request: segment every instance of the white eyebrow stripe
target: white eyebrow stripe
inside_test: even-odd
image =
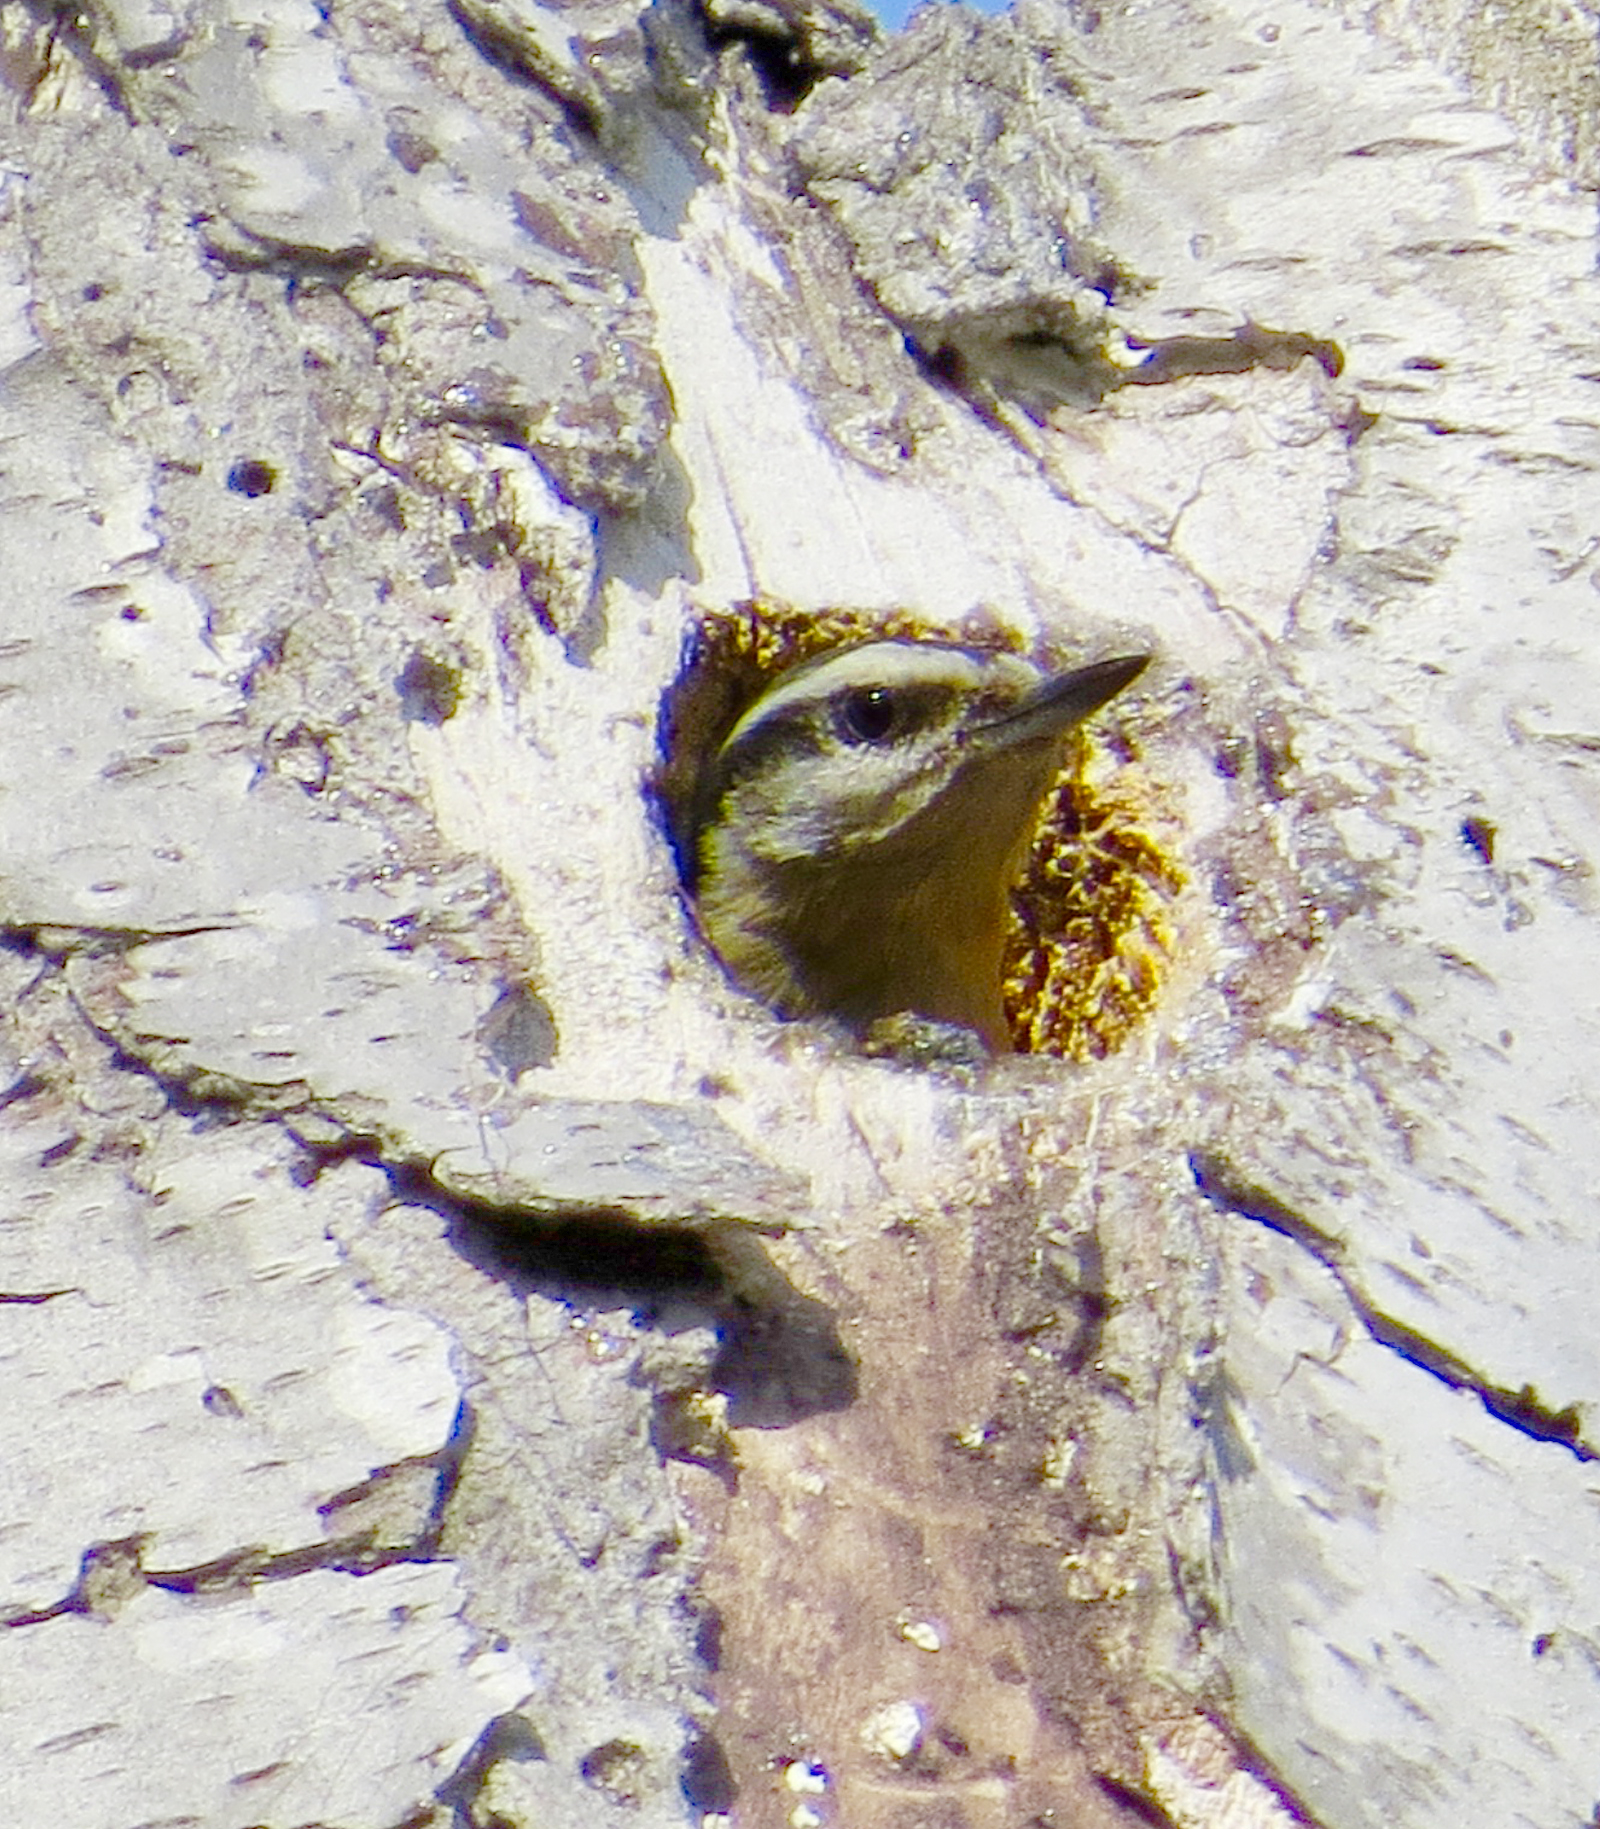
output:
[[[879,686],[892,689],[909,685],[939,685],[967,691],[979,687],[999,663],[1021,668],[1041,679],[1044,675],[1019,656],[1004,654],[980,658],[960,648],[903,641],[879,641],[856,646],[804,663],[760,697],[735,726],[722,747],[726,751],[771,717],[780,717],[797,706],[822,704],[841,691]]]

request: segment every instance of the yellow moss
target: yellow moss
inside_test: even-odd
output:
[[[1014,922],[1003,971],[1006,1004],[1017,1050],[1080,1059],[1103,1057],[1122,1043],[1156,1002],[1174,939],[1169,910],[1184,882],[1178,866],[1138,823],[1139,778],[1132,761],[1121,764],[1116,787],[1098,793],[1087,778],[1093,739],[1080,732],[1041,814],[1028,864],[1012,895]]]
[[[1092,733],[1078,732],[1041,814],[1028,866],[1013,893],[1014,924],[1003,971],[1006,1006],[1017,1050],[1080,1060],[1103,1057],[1125,1041],[1157,1001],[1174,941],[1169,911],[1185,880],[1176,863],[1141,825],[1140,806],[1149,791],[1135,758],[1119,759],[1113,786],[1098,788],[1088,778],[1096,752]],[[979,649],[1020,651],[1016,636],[976,617],[963,626],[934,628],[908,611],[802,610],[761,599],[705,612],[698,624],[690,662],[666,705],[666,755],[657,787],[681,851],[697,767],[778,672],[829,649],[862,639],[953,640]]]

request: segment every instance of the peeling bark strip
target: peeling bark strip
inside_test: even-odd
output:
[[[137,1820],[358,1829],[1040,1829],[1041,1824],[1398,1829],[1594,1820],[1594,1137],[1596,1133],[1596,348],[1592,30],[1539,0],[1452,26],[1424,8],[1019,6],[1003,20],[942,6],[890,37],[848,0],[376,0],[328,8],[88,1],[0,14],[0,1390],[9,1426],[0,1501],[1,1822],[120,1829]],[[815,639],[831,608],[1045,656],[1158,654],[1151,689],[1084,762],[1041,878],[1075,923],[1071,953],[1015,963],[1129,1019],[1043,1038],[1072,1062],[865,1059],[824,1024],[781,1023],[729,984],[692,925],[662,812],[664,711],[698,629],[760,601]],[[1123,903],[1082,894],[1084,836],[1107,841]],[[1138,820],[1096,823],[1113,782],[1138,779]]]

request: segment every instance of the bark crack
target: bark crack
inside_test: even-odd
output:
[[[325,1540],[276,1551],[249,1544],[190,1568],[160,1569],[148,1565],[148,1536],[92,1544],[82,1555],[77,1580],[63,1597],[49,1605],[0,1615],[0,1630],[41,1624],[72,1613],[107,1619],[147,1586],[186,1596],[246,1591],[262,1582],[287,1580],[322,1569],[361,1576],[404,1563],[437,1561],[446,1509],[455,1491],[473,1430],[470,1408],[461,1405],[449,1441],[435,1454],[407,1459],[374,1469],[367,1479],[323,1502],[317,1509],[329,1534]]]
[[[1366,1294],[1347,1266],[1343,1243],[1265,1188],[1249,1181],[1222,1154],[1197,1150],[1188,1159],[1199,1190],[1220,1209],[1265,1226],[1296,1243],[1328,1271],[1371,1339],[1453,1389],[1471,1391],[1492,1416],[1531,1439],[1560,1446],[1581,1462],[1600,1461],[1600,1452],[1583,1439],[1581,1414],[1575,1402],[1558,1409],[1542,1399],[1530,1383],[1516,1390],[1494,1383],[1454,1352],[1380,1309]]]

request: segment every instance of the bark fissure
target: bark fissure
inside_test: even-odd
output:
[[[1556,1409],[1526,1383],[1519,1390],[1493,1382],[1455,1353],[1376,1306],[1347,1266],[1343,1243],[1274,1194],[1244,1178],[1226,1158],[1213,1152],[1194,1152],[1189,1159],[1198,1189],[1219,1208],[1279,1233],[1301,1247],[1329,1273],[1370,1338],[1449,1387],[1473,1393],[1493,1417],[1531,1439],[1560,1446],[1581,1462],[1600,1461],[1600,1451],[1583,1439],[1581,1411],[1575,1403]]]

